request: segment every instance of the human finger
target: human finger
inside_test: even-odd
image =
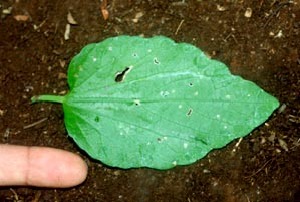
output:
[[[9,145],[0,145],[0,186],[13,185],[25,185],[45,187],[72,187],[84,181],[87,175],[87,164],[77,155],[63,150],[44,147],[33,147]]]

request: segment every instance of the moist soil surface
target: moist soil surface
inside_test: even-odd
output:
[[[179,0],[175,1],[155,0],[109,0],[105,1],[59,0],[0,0],[0,140],[2,144],[10,144],[34,146],[45,146],[59,148],[79,154],[88,163],[89,173],[85,182],[73,188],[63,189],[28,187],[1,187],[0,192],[0,201],[169,201],[176,202],[211,201],[236,201],[241,202],[266,201],[300,201],[300,49],[300,0],[288,1],[282,0],[228,0],[224,1],[212,0]],[[162,171],[144,168],[124,170],[108,167],[90,158],[84,151],[80,150],[68,135],[64,126],[62,109],[60,105],[46,103],[35,105],[30,104],[31,96],[41,94],[64,94],[69,91],[66,78],[68,64],[72,57],[80,51],[84,45],[118,35],[141,35],[147,37],[158,35],[168,36],[178,42],[190,43],[202,49],[207,55],[228,65],[232,73],[254,82],[262,88],[279,99],[281,106],[266,122],[244,138],[234,141],[223,148],[211,152],[204,158],[191,165],[177,167],[170,170]],[[69,12],[76,23],[67,18]],[[70,34],[66,30],[66,26],[70,26]]]

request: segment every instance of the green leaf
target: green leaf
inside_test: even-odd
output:
[[[209,59],[203,52],[194,46],[184,43],[176,43],[171,39],[161,36],[150,38],[123,36],[109,38],[100,43],[87,45],[80,53],[73,58],[69,66],[68,75],[68,81],[71,91],[64,97],[58,97],[46,95],[34,97],[32,101],[52,101],[62,103],[65,115],[65,124],[68,132],[75,142],[92,157],[101,161],[109,166],[125,168],[140,167],[148,167],[160,169],[168,169],[178,165],[190,164],[202,158],[213,149],[222,147],[237,138],[247,135],[256,127],[263,123],[279,105],[277,99],[265,92],[252,82],[245,80],[238,76],[232,75],[224,64],[218,61]]]

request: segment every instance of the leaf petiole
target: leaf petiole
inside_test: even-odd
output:
[[[62,104],[64,100],[64,96],[52,95],[41,95],[37,96],[33,96],[31,99],[32,104],[33,103],[42,102],[51,102],[58,103]]]

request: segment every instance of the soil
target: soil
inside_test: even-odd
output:
[[[158,201],[186,202],[207,201],[236,201],[240,202],[267,201],[300,201],[300,41],[300,0],[260,0],[256,1],[246,0],[179,0],[175,1],[165,0],[108,0],[106,5],[103,1],[102,8],[109,13],[105,20],[100,8],[102,1],[82,0],[0,0],[0,143],[9,144],[46,146],[60,148],[77,153],[85,159],[89,167],[88,179],[77,187],[66,189],[53,189],[30,187],[1,187],[0,192],[0,201]],[[68,90],[66,79],[67,66],[70,60],[85,45],[92,42],[98,42],[108,37],[124,34],[149,36],[164,35],[177,41],[190,43],[200,48],[212,57],[226,63],[232,72],[254,82],[280,100],[281,106],[270,118],[267,122],[242,139],[234,141],[222,149],[212,151],[206,157],[191,165],[178,167],[167,171],[161,171],[143,168],[126,170],[111,168],[91,159],[88,155],[79,149],[67,134],[64,125],[61,105],[46,104],[30,105],[30,96],[47,93],[65,94]],[[69,11],[77,24],[70,26],[70,34],[65,36],[66,24]]]

